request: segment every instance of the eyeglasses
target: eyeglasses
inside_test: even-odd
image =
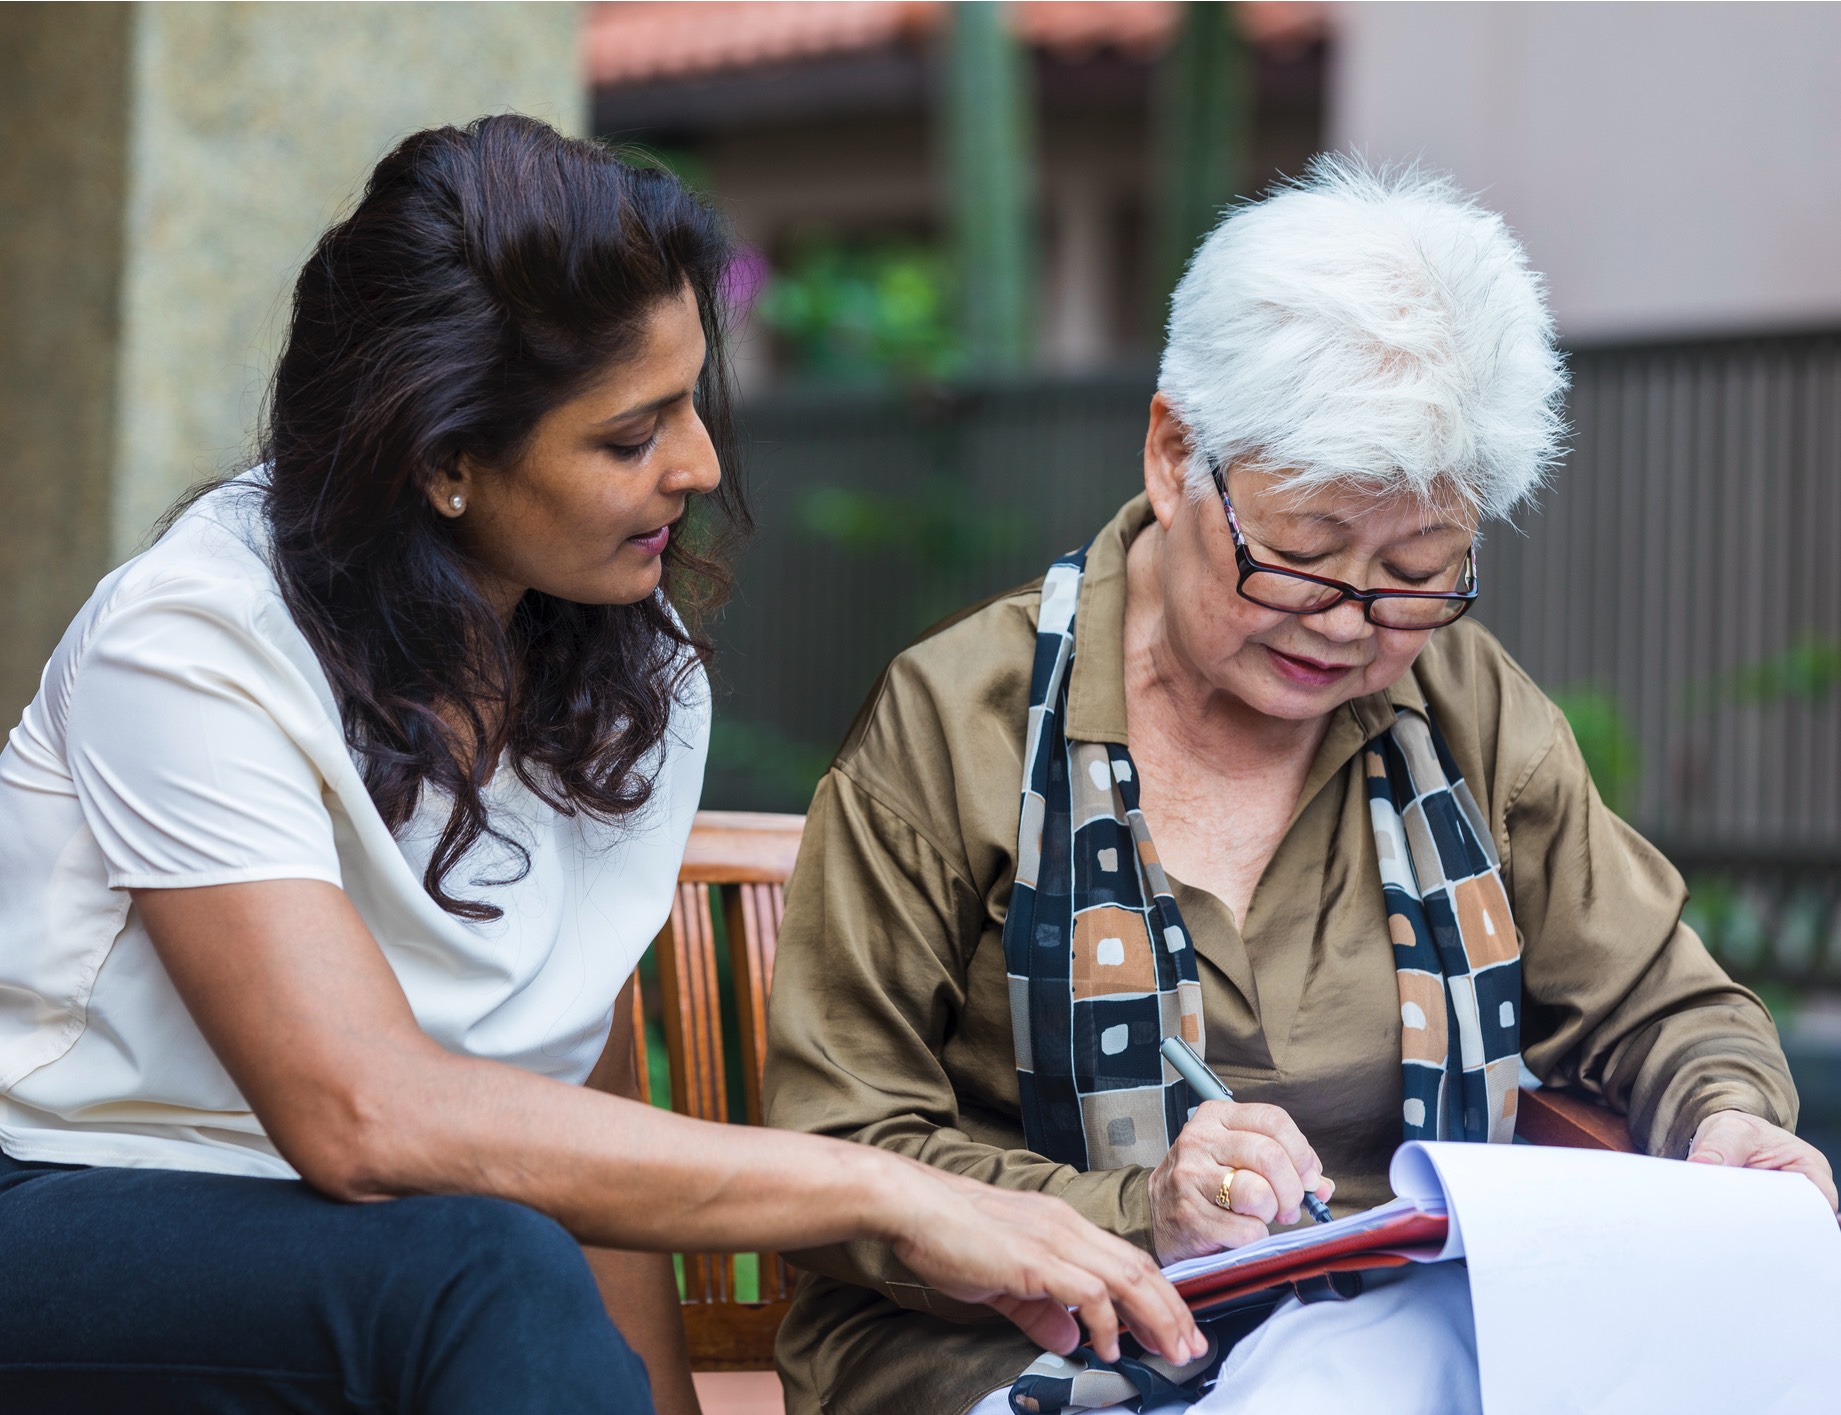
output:
[[[1364,590],[1341,581],[1265,564],[1253,558],[1229,499],[1222,469],[1211,457],[1210,470],[1222,502],[1234,542],[1239,575],[1237,590],[1243,598],[1264,608],[1288,614],[1311,615],[1325,612],[1350,599],[1361,603],[1367,621],[1383,628],[1422,631],[1450,625],[1470,610],[1479,593],[1475,540],[1468,551],[1459,582],[1464,588],[1454,591]]]

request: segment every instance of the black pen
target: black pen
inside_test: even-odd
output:
[[[1231,1090],[1224,1085],[1195,1050],[1179,1037],[1171,1036],[1162,1042],[1161,1053],[1182,1077],[1201,1101],[1234,1099]],[[1317,1224],[1331,1222],[1332,1215],[1327,1205],[1307,1189],[1303,1197],[1303,1207]]]

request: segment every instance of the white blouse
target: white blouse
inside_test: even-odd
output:
[[[422,1028],[447,1049],[581,1084],[609,1034],[615,997],[666,917],[703,780],[709,725],[709,690],[701,674],[650,764],[657,782],[646,810],[616,827],[552,811],[504,765],[484,792],[492,820],[529,850],[529,872],[506,884],[518,861],[486,837],[447,877],[448,892],[498,905],[503,917],[480,924],[447,914],[427,896],[421,880],[450,802],[430,790],[401,831],[390,833],[367,794],[325,675],[285,607],[266,558],[257,498],[238,482],[201,500],[152,548],[105,578],[67,631],[44,672],[39,692],[0,754],[0,1150],[18,1159],[292,1177],[250,1108],[201,1035],[159,961],[128,891],[287,878],[319,879],[344,888],[392,967]]]

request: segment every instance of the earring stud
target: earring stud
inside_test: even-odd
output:
[[[449,498],[449,506],[457,513],[463,511],[465,503],[463,496],[457,493],[453,495]]]

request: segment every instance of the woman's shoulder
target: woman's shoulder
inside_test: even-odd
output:
[[[157,540],[100,584],[92,603],[103,613],[156,595],[163,603],[196,600],[200,611],[214,618],[247,618],[260,605],[281,602],[279,587],[268,558],[266,522],[261,509],[261,486],[245,477],[230,480],[201,495],[180,513]]]
[[[196,501],[149,547],[104,578],[72,621],[47,664],[34,714],[48,729],[65,718],[86,666],[105,657],[116,667],[142,666],[151,673],[182,673],[191,678],[289,683],[297,697],[314,699],[315,716],[324,698],[317,660],[288,613],[257,533],[259,522],[247,484],[232,481]]]

